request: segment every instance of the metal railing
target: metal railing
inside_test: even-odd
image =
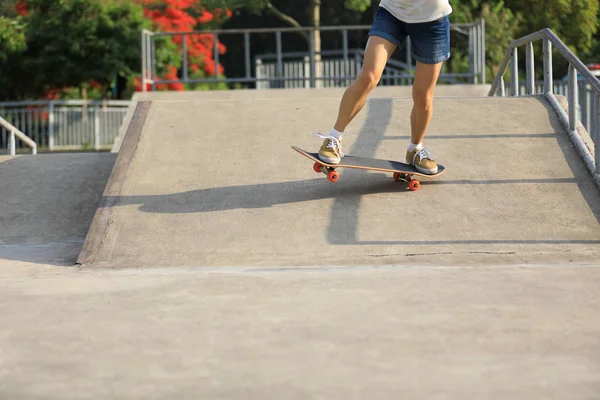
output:
[[[58,101],[38,101],[0,102],[0,115],[4,116],[6,121],[35,141],[40,149],[55,150],[79,150],[92,149],[96,150],[109,149],[114,141],[131,101],[107,100],[109,101],[57,100]],[[0,148],[8,147],[10,143],[10,130],[0,126]]]
[[[310,57],[301,51],[282,54],[283,61],[280,66],[277,62],[275,54],[266,54],[255,57],[255,77],[257,78],[256,89],[287,88],[310,88]],[[321,53],[322,59],[317,68],[317,74],[323,78],[317,80],[317,85],[321,87],[347,87],[361,70],[365,53],[365,49],[350,49],[345,60],[341,50],[325,51]],[[379,84],[383,86],[392,85],[411,85],[414,80],[414,73],[415,67],[412,61],[411,45],[410,38],[407,38],[405,45],[407,62],[395,59],[388,60],[380,80]],[[447,63],[444,63],[439,78],[439,82],[448,83],[464,83],[465,79],[472,83],[476,78],[474,72],[458,73],[447,72]],[[277,81],[269,80],[264,80],[261,78],[277,78]]]
[[[16,153],[16,149],[15,136],[19,138],[24,143],[31,148],[32,154],[37,154],[37,144],[26,135],[14,126],[4,119],[5,118],[0,117],[0,126],[9,131],[9,135],[7,147],[8,151],[8,155],[14,156]]]
[[[590,131],[591,133],[592,125],[593,110],[595,109],[595,99],[594,92],[588,84],[582,80],[577,81],[578,87],[578,108],[577,115],[579,120],[589,133]],[[568,96],[568,82],[562,81],[553,81],[553,93],[556,95]],[[534,93],[544,93],[544,81],[536,81],[534,89]],[[519,92],[515,96],[527,93],[527,86],[523,83],[519,83]],[[511,97],[513,96],[511,88],[507,87],[505,90],[505,95]]]
[[[543,49],[544,95],[557,113],[570,138],[579,152],[596,183],[600,188],[600,154],[598,144],[600,140],[600,82],[589,70],[550,29],[547,28],[511,42],[490,90],[489,96],[506,95],[504,76],[510,63],[511,69],[511,95],[519,96],[518,54],[518,48],[526,45],[526,95],[535,94],[535,78],[533,41],[543,40]],[[577,72],[581,75],[594,94],[594,106],[591,113],[589,134],[593,142],[593,149],[589,149],[577,130],[579,102]],[[553,92],[554,88],[552,68],[552,52],[554,46],[565,58],[569,62],[567,99],[568,103],[568,115],[563,109]]]
[[[319,82],[333,78],[341,80],[355,79],[358,73],[352,74],[346,69],[335,76],[323,76],[318,66],[320,63],[319,58],[325,55],[326,51],[316,52],[313,33],[318,30],[322,33],[333,32],[341,35],[341,58],[347,66],[350,62],[349,32],[362,32],[366,41],[366,32],[371,29],[371,25],[353,25],[351,26],[327,26],[319,27],[236,29],[181,32],[153,32],[143,29],[141,38],[142,56],[142,90],[155,90],[156,85],[178,83],[188,84],[211,83],[250,83],[286,81],[308,81],[309,88],[316,88]],[[189,71],[188,36],[211,36],[213,57],[216,65],[220,63],[219,38],[226,35],[243,35],[245,76],[231,77],[221,76],[217,66],[213,76],[208,78],[190,78]],[[450,29],[468,37],[468,45],[469,69],[468,73],[458,74],[469,79],[471,83],[486,83],[485,48],[485,20],[480,20],[472,23],[451,23]],[[180,49],[182,56],[182,65],[178,80],[158,78],[156,67],[156,38],[180,36]],[[285,77],[284,70],[283,33],[303,33],[309,36],[308,50],[301,57],[308,56],[308,67],[306,73],[301,76]],[[276,76],[265,76],[261,77],[252,75],[253,65],[252,60],[251,41],[252,35],[274,34],[275,53],[274,57]],[[413,65],[413,59],[410,43],[408,40],[404,48],[406,54],[406,64]],[[412,79],[410,68],[406,75],[397,77]]]

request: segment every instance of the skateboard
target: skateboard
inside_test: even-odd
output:
[[[337,164],[329,164],[320,160],[317,153],[308,152],[296,146],[291,146],[294,150],[315,162],[313,168],[315,172],[325,174],[330,182],[337,182],[339,178],[339,173],[335,170],[338,168],[350,168],[394,173],[393,176],[396,181],[406,182],[411,191],[419,190],[420,184],[419,180],[411,178],[414,176],[432,178],[440,176],[445,170],[444,166],[438,164],[438,173],[430,175],[419,172],[414,166],[397,161],[358,157],[349,155],[345,155],[342,159],[343,163]]]

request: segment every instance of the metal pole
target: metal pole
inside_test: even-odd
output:
[[[514,48],[512,52],[511,71],[511,96],[519,96],[519,88],[518,65],[518,49]]]
[[[213,47],[214,56],[215,70],[215,76],[218,80],[219,78],[219,60],[218,39],[218,34],[214,32],[213,38],[214,36]]]
[[[282,48],[282,36],[280,31],[276,32],[276,57],[277,67],[276,74],[280,81],[279,81],[277,86],[279,87],[283,87],[283,71]]]
[[[147,54],[146,39],[146,35],[145,30],[142,30],[141,40],[142,54],[142,91],[145,92],[146,90],[146,86],[145,82],[147,74],[146,67],[147,69]]]
[[[578,93],[577,76],[577,72],[573,64],[569,64],[568,77],[568,85],[569,85],[567,97],[568,97],[569,111],[569,131],[576,131],[576,126],[578,114]]]
[[[245,57],[246,74],[246,78],[251,78],[251,70],[250,43],[250,33],[245,31],[244,35]]]
[[[471,83],[475,83],[474,72],[473,63],[474,65],[474,58],[473,49],[474,45],[473,32],[473,28],[471,27],[469,28],[468,45],[469,49],[468,50],[468,55],[469,71],[471,75]]]
[[[481,32],[482,36],[481,45],[481,83],[484,84],[486,83],[486,50],[485,29],[485,20],[481,18]]]
[[[534,54],[533,43],[531,42],[526,45],[526,90],[528,95],[534,94],[535,77],[534,58]]]
[[[543,40],[543,44],[544,76],[544,89],[545,93],[553,93],[553,82],[552,59],[552,44],[549,39],[545,38]]]
[[[505,86],[504,77],[502,76],[500,77],[499,88],[499,93],[500,97],[505,97]]]
[[[348,33],[347,29],[342,31],[343,45],[343,51],[344,67],[344,71],[343,73],[346,78],[350,75],[349,74],[349,60],[348,39]],[[347,79],[344,80],[346,86],[348,82],[348,80]]]
[[[589,106],[588,95],[587,84],[586,80],[581,82],[577,81],[578,86],[581,84],[582,87],[578,87],[578,91],[580,92],[581,99],[580,103],[581,107],[581,119],[582,123],[588,132],[592,132],[590,124]]]
[[[474,25],[474,60],[473,65],[474,67],[473,72],[474,78],[473,76],[474,82],[476,85],[478,82],[479,76],[480,56],[479,52],[480,48],[480,42],[479,25]]]
[[[152,91],[155,91],[156,87],[155,80],[157,79],[156,64],[156,58],[155,41],[153,37],[149,35],[150,47],[151,50],[150,55],[150,59],[152,75],[152,83],[151,87]]]
[[[413,63],[412,52],[412,43],[410,39],[410,37],[409,36],[406,40],[407,57],[408,73],[408,74],[412,76],[412,67]],[[412,85],[412,78],[409,80]]]
[[[15,132],[11,130],[9,133],[8,144],[8,155],[13,156],[16,154],[15,134]]]
[[[54,120],[54,102],[50,101],[49,104],[48,112],[49,114],[48,119],[49,149],[49,150],[53,152],[55,143],[54,144],[55,139]],[[145,86],[145,84],[142,85]]]
[[[315,74],[315,48],[314,35],[310,33],[310,46],[309,50],[310,64],[310,86],[311,88],[315,88],[316,79]]]
[[[96,103],[94,107],[94,148],[95,150],[99,150],[100,134],[100,112],[99,105]]]
[[[185,33],[181,35],[182,44],[183,62],[183,77],[184,81],[187,81],[189,76],[188,75],[188,59],[186,34]]]
[[[594,144],[595,160],[596,174],[600,175],[600,146],[597,144],[600,140],[600,94],[595,91],[595,111],[594,116],[596,123],[595,122],[594,136],[593,140]]]

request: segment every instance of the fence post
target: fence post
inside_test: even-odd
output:
[[[310,87],[315,89],[316,85],[316,71],[315,64],[316,60],[315,53],[315,43],[314,36],[311,31],[310,34],[310,47],[309,51],[310,61]]]
[[[250,33],[245,31],[244,36],[244,52],[245,58],[246,74],[246,78],[249,79],[251,78],[251,68],[250,63],[251,65],[250,48]]]
[[[543,44],[544,76],[544,89],[545,93],[553,93],[553,82],[552,59],[552,44],[549,39],[545,38],[543,40]]]
[[[181,35],[182,47],[182,51],[183,61],[182,59],[183,66],[182,64],[183,72],[183,79],[186,83],[189,78],[188,65],[188,61],[187,40],[187,34],[185,33]]]
[[[486,82],[486,52],[485,29],[485,19],[482,18],[480,21],[481,21],[481,84],[485,84]]]
[[[347,30],[343,30],[343,52],[344,66],[343,70],[344,78],[343,82],[345,87],[347,85],[349,80],[348,79],[350,73],[349,70],[349,59],[348,38],[348,32]]]
[[[577,72],[574,66],[570,62],[568,72],[568,93],[567,93],[569,108],[569,131],[576,131],[576,125],[578,114],[578,93],[577,76]]]
[[[219,62],[220,64],[219,55],[219,50],[218,43],[219,37],[217,33],[214,33],[213,38],[213,58],[215,66],[215,78],[218,80],[220,76],[219,69]]]
[[[48,133],[49,137],[48,141],[49,145],[49,151],[53,151],[55,147],[55,129],[54,122],[55,118],[54,111],[54,102],[50,100],[48,107]]]
[[[141,38],[142,66],[142,74],[141,72],[142,78],[142,91],[146,93],[146,85],[147,69],[146,71],[147,63],[147,56],[146,39],[146,35],[145,30],[142,30]]]
[[[276,83],[276,88],[284,88],[284,75],[283,66],[282,43],[282,36],[281,31],[277,31],[276,34],[276,75],[279,79]]]
[[[100,146],[100,111],[98,103],[95,103],[94,108],[94,148],[95,150],[99,150]]]
[[[597,145],[600,140],[600,94],[596,93],[595,92],[594,110],[595,128],[592,136],[594,144],[595,160],[596,174],[600,176],[600,146]]]
[[[518,48],[515,47],[512,51],[511,72],[511,96],[519,96],[519,88],[518,65]]]
[[[533,43],[529,42],[526,46],[526,92],[529,96],[534,93],[535,77],[534,54]]]
[[[12,129],[9,133],[8,140],[8,155],[13,156],[16,154],[16,147],[15,138],[15,134],[13,130]]]
[[[473,33],[474,29],[471,25],[468,29],[469,34],[468,35],[468,64],[470,76],[470,83],[475,83],[474,68],[474,37]]]
[[[156,91],[156,87],[155,80],[157,79],[156,62],[156,56],[155,41],[153,37],[149,36],[150,46],[150,51],[151,57],[150,55],[151,68],[152,82],[151,87],[152,91]]]

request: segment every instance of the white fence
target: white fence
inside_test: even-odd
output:
[[[584,81],[580,80],[578,83],[579,109],[579,113],[578,117],[581,122],[588,132],[591,132],[592,126],[593,111],[595,106],[595,97],[591,86]],[[562,81],[554,81],[553,86],[553,93],[557,95],[562,95],[566,97],[568,94],[568,82]],[[535,89],[534,93],[544,93],[544,81],[539,81],[535,83]],[[521,84],[519,87],[519,95],[526,95],[526,84]],[[506,87],[506,96],[511,96],[511,87]]]
[[[126,101],[91,101],[70,100],[64,101],[0,102],[0,114],[9,122],[36,142],[39,149],[60,150],[110,149],[118,132],[130,102]],[[0,148],[7,148],[9,141],[9,131],[0,126]],[[22,143],[16,147],[24,147]]]

